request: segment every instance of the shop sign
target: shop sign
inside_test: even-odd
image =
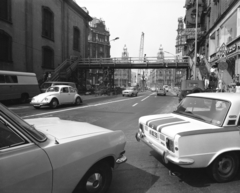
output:
[[[186,28],[183,33],[183,35],[185,35],[187,40],[190,39],[195,39],[195,30],[196,32],[195,28]],[[198,37],[199,37],[204,34],[204,31],[200,31],[202,30],[199,28],[197,28],[197,33]]]
[[[238,45],[234,44],[232,45],[227,48],[226,55],[228,55],[236,51],[237,47],[237,46]]]
[[[216,52],[214,55],[210,56],[210,62],[212,62],[219,59],[219,54],[218,56]]]

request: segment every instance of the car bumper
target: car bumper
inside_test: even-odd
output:
[[[163,160],[166,164],[169,162],[171,162],[177,165],[190,165],[194,163],[194,161],[193,159],[183,158],[178,158],[171,155],[168,151],[160,149],[157,147],[147,139],[144,133],[139,129],[140,130],[136,133],[136,137],[135,135],[137,141],[141,141],[145,143],[148,146],[157,152],[162,156]]]
[[[31,102],[30,104],[36,107],[47,106],[51,105],[50,104],[49,102],[40,102],[42,103]]]
[[[130,96],[134,93],[122,93],[122,95],[129,96]]]

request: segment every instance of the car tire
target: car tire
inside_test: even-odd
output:
[[[81,98],[79,97],[78,96],[75,100],[75,105],[80,105],[82,102]]]
[[[34,106],[35,109],[40,109],[40,106]]]
[[[225,153],[218,156],[209,167],[208,170],[208,172],[212,178],[216,181],[220,183],[231,181],[236,175],[238,173],[239,163],[239,158],[235,153],[231,152],[229,153]]]
[[[138,93],[136,93],[135,95],[137,98]]]
[[[132,93],[131,96],[132,97],[135,95]]]
[[[57,108],[58,104],[58,103],[57,99],[52,99],[52,101],[50,103],[50,107],[53,109]]]
[[[102,193],[107,192],[111,184],[112,178],[112,169],[109,164],[105,162],[100,162],[102,163],[99,163],[90,168],[84,176],[78,185],[76,189],[77,191],[75,192],[84,193],[93,193],[91,192],[98,193]]]
[[[27,93],[23,93],[21,96],[20,101],[22,103],[27,103],[29,99],[29,95]]]
[[[125,96],[123,95],[122,95],[123,97]]]

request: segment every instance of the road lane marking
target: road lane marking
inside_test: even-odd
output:
[[[139,103],[135,103],[133,106],[133,107],[137,105]]]
[[[57,113],[62,112],[74,110],[86,108],[91,107],[99,106],[112,103],[120,102],[129,100],[133,100],[134,99],[143,97],[144,96],[140,96],[136,97],[127,99],[124,99],[113,101],[102,103],[95,104],[91,105],[88,105],[80,107],[71,108],[62,110],[48,112],[37,114],[24,116],[21,118],[25,118],[39,116],[44,115]]]
[[[145,98],[140,101],[143,101],[148,98],[150,97],[150,95]]]
[[[27,106],[23,107],[11,107],[7,109],[14,110],[21,109],[30,108],[30,106]]]

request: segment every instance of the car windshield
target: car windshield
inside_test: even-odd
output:
[[[46,92],[59,92],[59,87],[51,87],[47,89]]]
[[[18,115],[11,111],[6,107],[0,103],[0,115],[1,113],[1,112],[18,125],[26,132],[30,135],[36,140],[40,142],[45,141],[47,139],[45,135],[42,133],[38,131],[33,127],[35,126],[30,125],[26,122],[20,117]]]
[[[195,97],[191,97],[189,96],[184,99],[179,105],[174,113],[176,113],[192,117],[200,120],[217,126],[221,126],[223,123],[227,113],[230,107],[230,102],[216,99],[201,98]]]
[[[126,90],[134,90],[134,87],[127,87]]]
[[[50,87],[52,84],[53,83],[43,83],[41,86],[42,89],[46,89]]]

